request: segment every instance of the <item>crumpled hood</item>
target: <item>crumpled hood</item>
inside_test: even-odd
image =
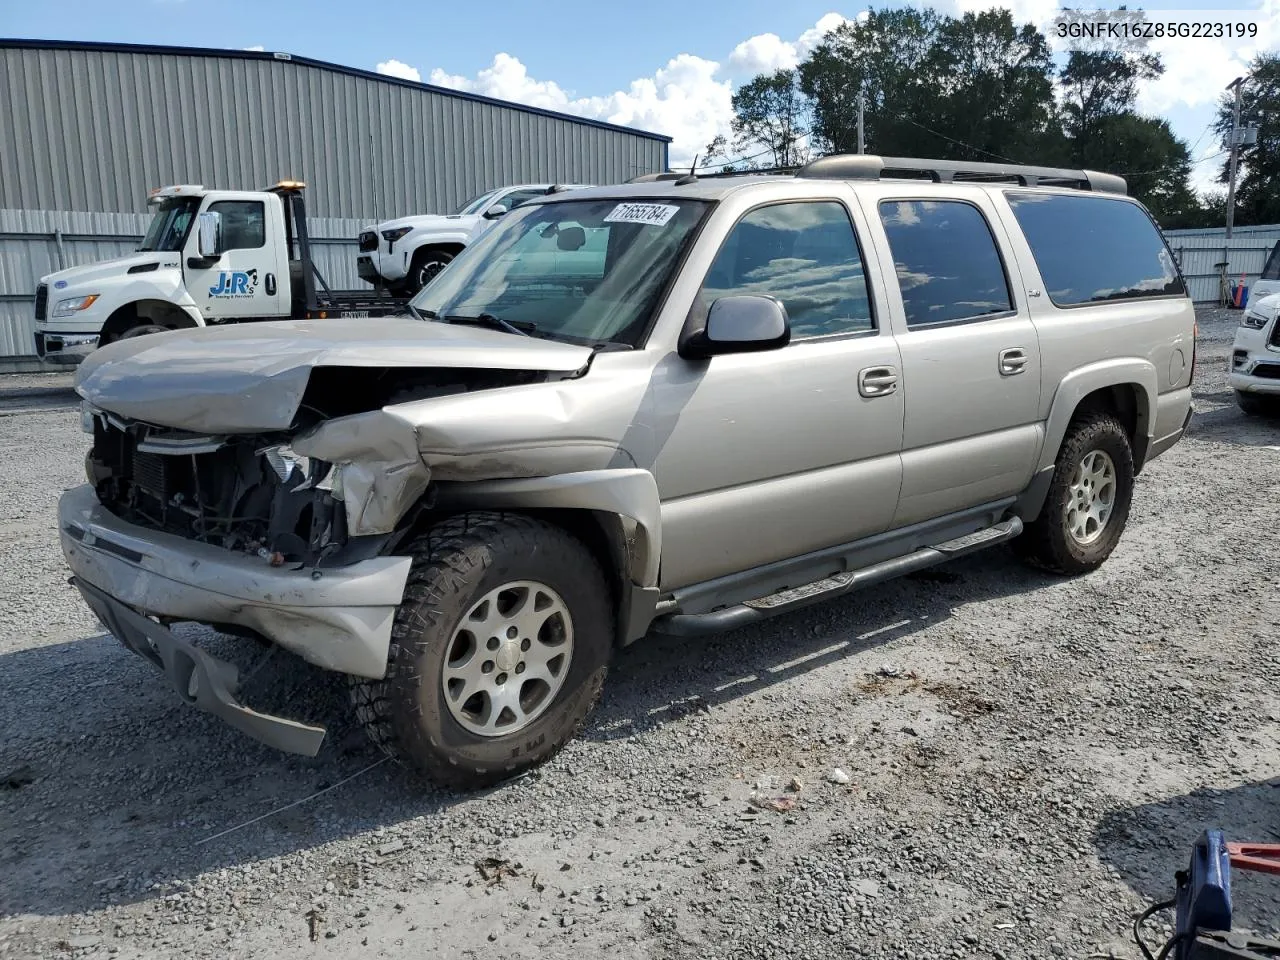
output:
[[[126,418],[202,433],[244,433],[284,430],[292,424],[313,368],[324,367],[508,370],[571,373],[584,367],[592,354],[590,348],[474,327],[396,317],[373,319],[321,319],[266,322],[160,333],[119,341],[95,351],[77,367],[76,391],[93,405]]]
[[[82,266],[73,267],[43,276],[40,282],[49,284],[50,290],[49,297],[51,302],[55,300],[62,290],[82,287],[85,283],[107,278],[113,278],[122,275],[131,267],[152,264],[172,264],[176,267],[180,254],[172,252],[142,252],[123,257],[99,261]],[[57,287],[58,282],[65,282],[62,288]]]

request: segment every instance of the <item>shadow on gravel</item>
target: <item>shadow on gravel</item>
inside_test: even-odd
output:
[[[1245,415],[1237,406],[1229,390],[1220,399],[1216,394],[1196,395],[1199,401],[1211,396],[1225,404],[1215,409],[1201,411],[1197,413],[1187,434],[1187,440],[1205,440],[1239,446],[1280,446],[1280,418]]]
[[[1029,569],[1005,550],[993,550],[937,567],[723,635],[694,640],[653,635],[623,651],[614,664],[602,704],[583,736],[600,741],[617,740],[679,719],[689,713],[760,692],[794,677],[903,638],[952,617],[954,604],[1032,591],[1059,580]]]
[[[325,745],[315,759],[288,756],[257,744],[217,720],[183,704],[150,665],[123,650],[110,636],[19,650],[0,659],[0,877],[0,914],[62,915],[161,897],[176,883],[350,837],[369,836],[356,857],[378,857],[377,828],[436,814],[432,829],[467,829],[465,809],[484,795],[458,795],[425,782],[382,758],[352,721],[342,678],[316,670],[288,655],[276,655],[254,676],[245,698],[253,706],[330,723]],[[581,736],[602,743],[663,726],[696,709],[726,703],[949,619],[955,604],[1034,590],[1055,580],[1029,571],[1000,550],[698,643],[652,636],[618,655],[603,702]],[[490,791],[510,793],[519,808],[523,792],[544,778],[557,778],[572,790],[572,777],[553,765]],[[201,644],[230,659],[252,658],[261,651],[253,642],[206,636]],[[318,851],[314,865],[317,896],[329,875],[347,868]],[[57,702],[54,690],[76,690],[74,701]]]
[[[1280,777],[1225,789],[1205,789],[1105,814],[1093,837],[1101,860],[1116,869],[1121,879],[1145,900],[1153,903],[1174,896],[1174,872],[1186,869],[1194,842],[1205,829],[1222,829],[1228,841],[1267,843],[1280,843]],[[1236,870],[1231,877],[1237,924],[1254,929],[1274,929],[1280,920],[1280,878]]]

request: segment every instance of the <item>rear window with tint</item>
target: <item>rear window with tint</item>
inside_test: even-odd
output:
[[[1017,220],[1027,240],[1051,300],[1059,306],[1185,294],[1185,288],[1171,254],[1154,222],[1141,207],[1128,201],[1094,196],[1073,196],[1011,192],[1006,194]]]

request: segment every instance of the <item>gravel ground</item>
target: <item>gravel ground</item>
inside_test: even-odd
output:
[[[1029,572],[1001,549],[711,641],[647,640],[619,656],[601,707],[582,736],[545,768],[489,793],[459,797],[417,782],[378,756],[344,720],[314,761],[278,755],[180,703],[149,666],[104,635],[67,584],[53,526],[57,494],[79,480],[85,443],[74,410],[28,400],[29,412],[0,416],[0,550],[0,957],[571,957],[1131,957],[1138,956],[1127,929],[1135,912],[1168,895],[1200,829],[1218,825],[1236,840],[1277,841],[1280,714],[1275,490],[1280,486],[1280,424],[1244,418],[1225,387],[1225,364],[1237,314],[1204,312],[1192,433],[1141,477],[1128,530],[1112,559],[1096,574],[1067,582]],[[331,679],[280,656],[253,680],[262,703],[288,700],[295,713],[346,715],[341,689]],[[1235,887],[1239,923],[1274,932],[1280,883],[1244,877]],[[238,657],[256,654],[251,643],[207,638]]]

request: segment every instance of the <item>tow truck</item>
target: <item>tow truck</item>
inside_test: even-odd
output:
[[[153,189],[147,203],[155,209],[149,229],[137,250],[128,256],[62,270],[40,278],[35,295],[36,354],[48,362],[75,365],[95,349],[121,339],[178,329],[267,320],[377,317],[403,312],[408,299],[384,289],[331,290],[313,259],[304,201],[305,182],[286,178],[261,191],[206,190],[203,185],[182,184]]]

